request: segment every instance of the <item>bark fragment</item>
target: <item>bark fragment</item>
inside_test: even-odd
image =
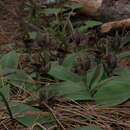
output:
[[[130,18],[128,19],[126,19],[118,21],[111,22],[105,23],[101,26],[101,30],[100,31],[101,33],[105,33],[109,32],[113,29],[124,28],[130,28]]]

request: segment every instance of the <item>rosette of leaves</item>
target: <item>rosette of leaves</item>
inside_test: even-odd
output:
[[[56,85],[49,86],[49,90],[51,88],[52,90],[57,92],[61,95],[70,100],[83,101],[90,101],[97,104],[107,106],[113,106],[118,105],[126,101],[130,98],[130,85],[129,81],[130,75],[130,70],[128,69],[127,75],[120,73],[119,73],[121,70],[116,74],[116,76],[112,75],[111,77],[107,75],[102,64],[99,64],[94,67],[95,68],[90,69],[83,75],[78,75],[78,74],[71,71],[71,70],[75,63],[77,59],[80,55],[79,53],[75,53],[67,56],[64,60],[63,64],[61,65],[58,64],[58,62],[53,62],[50,71],[47,73],[51,76],[60,84]]]

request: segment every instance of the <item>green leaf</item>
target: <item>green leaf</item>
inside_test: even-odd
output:
[[[33,124],[37,122],[39,116],[40,115],[35,112],[42,112],[40,110],[34,107],[30,106],[26,104],[24,104],[21,102],[14,101],[10,101],[9,103],[11,111],[15,116],[16,114],[22,116],[20,117],[15,118],[16,120],[25,126],[27,126],[28,127],[33,125]],[[32,113],[32,114],[29,113],[33,112]]]
[[[74,128],[71,130],[104,130],[102,129],[97,127],[91,126],[83,126],[78,128]]]
[[[86,23],[86,27],[87,29],[92,28],[98,26],[102,24],[102,22],[92,20],[88,20]]]
[[[43,125],[45,126],[46,125],[50,125],[48,124],[52,125],[54,124],[55,125],[57,123],[55,119],[54,120],[54,116],[50,113],[46,114],[48,115],[44,115],[44,118],[39,118],[38,122]]]
[[[122,52],[116,55],[118,58],[123,58],[130,57],[130,51],[124,51],[126,52]]]
[[[18,67],[18,63],[19,59],[15,51],[12,51],[6,54],[1,58],[0,63],[2,67],[3,68],[7,67],[8,68],[12,68],[16,69]]]
[[[128,44],[126,43],[130,42],[130,34],[125,36],[122,38],[123,45]]]
[[[25,7],[24,10],[27,11],[31,11],[34,10],[30,7]]]
[[[78,9],[83,7],[84,6],[80,3],[75,3],[67,5],[64,6],[73,10]]]
[[[90,20],[86,22],[85,25],[83,25],[78,28],[78,32],[85,32],[90,28],[92,28],[98,26],[102,24],[102,22]]]
[[[71,81],[67,81],[65,82],[58,84],[60,85],[50,86],[53,90],[54,91],[55,91],[66,98],[76,100],[92,100],[92,99],[89,93],[87,88],[86,87],[83,82],[80,82],[76,83]]]
[[[114,72],[113,74],[117,75],[116,80],[122,81],[125,82],[129,82],[130,78],[130,69],[128,68],[124,68],[120,67],[122,68],[117,68]]]
[[[86,32],[88,28],[87,29],[86,25],[83,25],[77,28],[78,33],[79,32],[82,33]]]
[[[118,68],[114,70],[116,71],[112,72],[116,75],[121,76],[126,78],[130,78],[130,69],[128,68],[120,67],[122,68]]]
[[[90,116],[86,116],[85,119],[87,121],[92,121],[94,119]]]
[[[69,70],[71,70],[74,64],[77,60],[78,56],[79,58],[81,54],[79,53],[75,53],[67,55],[65,59],[64,58],[63,66]]]
[[[58,26],[60,23],[61,25],[61,21],[58,20],[60,19],[55,19],[57,20],[53,20],[50,24],[51,27],[54,28]]]
[[[10,96],[10,86],[2,86],[4,87],[0,88],[0,92],[3,94],[6,99],[8,99]],[[0,96],[0,101],[2,99]]]
[[[37,24],[37,20],[36,16],[34,16],[30,15],[28,18],[30,23],[33,24]]]
[[[25,104],[21,102],[13,101],[14,102],[10,102],[10,104],[11,110],[13,114],[22,114],[32,112],[40,112],[40,110],[36,108],[29,105]]]
[[[103,77],[104,73],[104,69],[102,65],[97,65],[95,68],[87,72],[86,80],[87,82],[87,86],[90,86],[88,87],[93,89],[95,85],[101,81]]]
[[[31,126],[37,122],[38,115],[37,117],[36,113],[35,115],[26,115],[23,117],[16,118],[16,120],[22,124],[27,127]]]
[[[62,81],[68,80],[76,82],[81,81],[82,77],[78,76],[77,74],[73,73],[66,68],[60,65],[59,65],[55,62],[53,62],[50,70],[48,73],[50,75],[55,78],[59,80],[64,80]]]
[[[97,21],[95,21],[91,20],[93,21],[90,20],[86,22],[85,25],[83,25],[78,28],[78,32],[85,32],[90,28],[92,28],[98,26],[102,24],[102,22]]]
[[[6,76],[6,77],[9,81],[9,82],[17,87],[24,89],[28,91],[32,92],[36,89],[36,85],[33,79],[27,74],[22,71],[18,70],[16,70],[15,73],[13,73],[9,75]]]
[[[38,122],[38,121],[40,114],[36,113],[39,112],[43,112],[38,109],[29,105],[25,104],[21,102],[14,101],[10,101],[8,102],[10,107],[10,108],[13,115],[15,115],[19,116],[14,119],[16,120],[25,126],[29,127],[30,126],[31,126],[37,122]],[[2,104],[0,104],[0,109],[2,110],[7,108]]]
[[[10,108],[12,112],[12,114],[22,114],[26,112],[26,113],[33,112],[41,112],[39,109],[26,104],[24,104],[24,103],[12,100],[10,101],[8,101]],[[0,104],[0,110],[3,109],[7,108],[6,107]]]
[[[44,9],[43,12],[40,13],[44,13],[46,16],[55,15],[59,15],[57,14],[61,13],[61,8],[46,8],[48,9]]]
[[[3,108],[4,106],[10,116],[11,119],[13,119],[13,116],[9,105],[7,100],[9,96],[10,91],[10,87],[5,87],[7,88],[3,87],[5,88],[1,88],[0,93],[0,98],[1,102],[0,103],[1,103],[0,106],[1,104]],[[6,98],[6,96],[7,96],[7,97]]]
[[[103,84],[102,85],[98,87],[96,94],[95,93],[94,97],[96,104],[107,106],[114,106],[122,103],[126,101],[130,98],[130,83],[128,82],[119,80],[119,82],[116,78],[116,80],[112,80]]]
[[[29,32],[29,35],[30,39],[35,40],[37,36],[37,32]]]

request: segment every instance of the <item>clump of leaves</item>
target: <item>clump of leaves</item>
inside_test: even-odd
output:
[[[37,89],[38,89],[39,85],[35,82],[34,81],[31,76],[21,70],[20,71],[18,67],[19,63],[19,58],[16,52],[14,51],[12,51],[2,56],[0,60],[1,69],[0,90],[0,110],[7,110],[7,113],[9,113],[11,120],[12,118],[12,122],[15,121],[19,122],[19,123],[26,127],[33,127],[34,123],[36,126],[37,122],[39,124],[47,125],[48,128],[48,124],[56,124],[56,122],[54,118],[54,115],[50,113],[47,114],[49,115],[40,114],[44,112],[42,111],[40,110],[42,109],[46,110],[45,108],[50,111],[52,109],[47,106],[51,104],[48,104],[52,102],[49,102],[53,100],[56,95],[55,96],[55,92],[50,91],[51,97],[45,91],[41,91],[44,93],[44,96],[40,95],[43,98],[39,97]],[[28,105],[23,101],[15,100],[11,99],[12,95],[12,91],[16,88],[18,88],[18,89],[26,92],[29,93],[28,97],[26,97],[26,99],[28,103]],[[34,105],[34,107],[30,106],[33,105]],[[43,99],[44,97],[45,99],[45,100]],[[16,115],[18,116],[13,116]]]
[[[97,65],[93,68],[87,71],[85,75],[79,75],[70,71],[77,57],[77,54],[66,57],[62,65],[60,65],[56,62],[52,63],[52,65],[51,70],[47,73],[50,75],[61,82],[61,83],[57,85],[49,86],[50,88],[53,87],[53,91],[54,90],[62,95],[67,98],[72,100],[85,101],[90,101],[97,104],[102,105],[108,106],[112,106],[120,104],[126,101],[130,98],[130,92],[129,94],[130,87],[130,83],[126,80],[122,79],[122,75],[119,74],[116,76],[113,75],[112,77],[107,76],[107,75],[102,64],[99,64]],[[129,79],[128,77],[125,79]],[[108,61],[111,62],[111,61],[112,60]]]

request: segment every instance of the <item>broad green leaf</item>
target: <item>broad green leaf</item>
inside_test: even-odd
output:
[[[41,124],[45,125],[52,124],[50,125],[55,124],[57,123],[55,119],[54,120],[54,116],[50,113],[48,113],[48,114],[43,117],[45,118],[39,118],[38,122]]]
[[[92,121],[94,119],[90,116],[86,116],[85,119],[87,121]]]
[[[70,129],[73,130],[104,130],[100,128],[99,128],[95,126],[96,127],[92,126],[82,126],[82,127]]]
[[[36,108],[29,105],[25,104],[21,102],[22,103],[18,102],[11,102],[11,105],[10,105],[12,113],[15,114],[22,114],[30,112],[40,112],[40,110]]]
[[[77,30],[78,32],[83,33],[87,31],[88,27],[85,25],[83,25],[77,28]]]
[[[129,82],[130,80],[130,69],[128,68],[124,68],[120,67],[122,68],[118,68],[112,73],[116,75],[117,75],[116,80],[122,81],[125,82]]]
[[[86,87],[83,82],[80,82],[76,83],[71,81],[67,81],[65,82],[58,84],[60,85],[50,86],[51,88],[52,86],[53,91],[55,91],[66,98],[76,100],[92,100],[92,99],[89,93],[87,88]]]
[[[94,97],[96,104],[107,106],[114,106],[122,103],[126,101],[130,98],[130,83],[128,82],[121,81],[119,80],[120,81],[116,80],[112,80],[108,82],[105,82],[107,83],[101,85],[97,90],[96,95],[95,93]]]
[[[9,81],[10,83],[15,85],[15,86],[26,90],[29,91],[33,92],[36,88],[36,84],[35,83],[30,76],[22,71],[18,70],[16,70],[16,72],[6,76],[6,77]]]
[[[94,88],[94,86],[102,80],[104,72],[104,69],[102,65],[97,65],[96,67],[89,71],[88,70],[86,78],[87,86],[90,88]]]
[[[16,118],[16,120],[22,124],[27,127],[29,127],[36,123],[38,118],[37,114],[33,115],[26,115],[22,117]]]
[[[93,75],[95,70],[95,67],[94,69],[88,70],[86,75],[86,79],[85,79],[87,87],[90,88],[90,83],[91,85]]]
[[[130,34],[125,36],[122,38],[123,45],[124,45],[129,42],[130,42]]]
[[[112,73],[114,74],[122,77],[129,78],[130,78],[130,69],[128,68],[121,67],[121,68],[114,69],[116,70]]]
[[[72,69],[72,68],[74,64],[77,60],[77,58],[81,55],[78,53],[75,53],[67,55],[65,59],[64,58],[63,66],[66,68],[68,68],[68,70]]]
[[[30,39],[35,40],[37,36],[37,32],[29,32],[29,35]]]
[[[23,124],[23,125],[28,127],[33,125],[33,124],[37,123],[41,124],[45,126],[48,125],[46,126],[52,125],[50,126],[55,125],[56,125],[56,121],[51,113],[46,114],[44,115],[45,114],[41,115],[43,114],[38,114],[34,112],[33,115],[24,115],[23,117],[17,118],[16,119],[17,121]]]
[[[24,104],[24,103],[12,100],[10,101],[8,101],[10,107],[12,112],[12,114],[22,114],[26,112],[28,113],[29,112],[40,112],[40,110],[39,109],[26,104]],[[0,109],[6,109],[5,105],[4,107],[3,105],[4,104],[0,104]]]
[[[78,29],[79,32],[85,32],[90,28],[92,28],[98,26],[102,24],[102,22],[90,20],[86,22],[85,25],[80,26]]]
[[[20,117],[15,118],[16,120],[25,126],[29,127],[30,126],[31,126],[35,123],[37,122],[39,116],[40,115],[34,112],[42,112],[40,110],[34,107],[30,106],[29,105],[17,102],[10,102],[11,113],[12,112],[14,114],[23,115]],[[32,112],[32,114],[28,114],[31,113]]]
[[[10,95],[10,86],[2,86],[4,87],[0,88],[0,92],[4,95],[5,98],[8,99]],[[2,99],[0,96],[0,101]]]
[[[116,55],[118,58],[123,58],[130,57],[130,51],[124,51],[126,52],[122,52]]]
[[[36,112],[41,112],[40,110],[34,107],[28,105],[21,102],[14,101],[10,101],[9,102],[8,101],[10,108],[13,115],[17,115],[18,117],[15,118],[16,120],[25,126],[29,127],[30,126],[37,122],[40,115]],[[1,110],[6,109],[5,105],[4,107],[3,104],[0,104],[0,108]]]
[[[30,7],[25,7],[24,10],[27,11],[32,11],[32,8]]]
[[[17,68],[19,59],[15,51],[12,51],[6,54],[1,58],[0,63],[2,67],[3,68],[7,67],[8,68],[12,68],[16,69]]]
[[[55,15],[59,15],[57,14],[61,13],[61,8],[46,8],[48,9],[44,9],[43,12],[40,13],[44,13],[46,16]]]
[[[12,74],[16,73],[17,69],[9,68],[5,67],[5,68],[1,70],[2,75],[5,77]]]
[[[27,127],[29,127],[38,122],[39,123],[49,123],[49,122],[46,117],[46,116],[49,117],[50,121],[50,123],[56,121],[52,118],[51,117],[52,117],[54,116],[49,115],[45,115],[45,116],[40,114],[42,111],[36,108],[26,104],[15,101],[12,101],[8,104],[11,106],[11,110],[14,115],[20,115],[20,117],[17,117],[16,120],[22,124]],[[39,114],[37,113],[40,112]]]
[[[80,3],[75,3],[67,5],[64,6],[73,10],[78,9],[83,7],[84,6]]]
[[[52,63],[52,65],[50,71],[49,70],[48,74],[55,78],[59,80],[64,80],[62,81],[68,80],[76,82],[81,81],[82,77],[78,76],[77,74],[73,73],[66,68],[62,66],[55,63]]]
[[[98,26],[102,24],[102,22],[92,20],[88,20],[86,23],[86,25],[87,29],[92,28]]]
[[[10,116],[10,118],[13,118],[13,116],[9,105],[7,99],[9,98],[10,92],[10,87],[5,86],[7,87],[4,86],[4,87],[0,89],[0,102],[3,108],[3,106],[4,106]],[[6,96],[7,96],[7,97],[6,98]]]
[[[92,28],[98,26],[102,24],[102,22],[97,21],[95,21],[91,20],[93,21],[90,20],[86,22],[85,25],[83,25],[78,28],[78,32],[85,32],[90,28]]]

